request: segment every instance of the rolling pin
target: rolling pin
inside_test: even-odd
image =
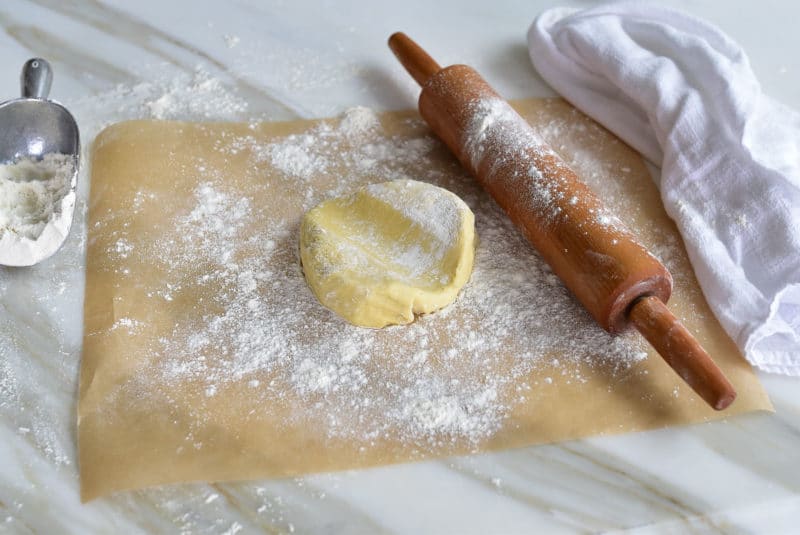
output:
[[[420,84],[419,111],[434,132],[504,210],[579,301],[605,330],[615,335],[633,325],[693,390],[716,410],[726,409],[737,396],[734,388],[701,345],[666,307],[672,288],[672,278],[666,267],[647,251],[617,219],[605,209],[597,197],[509,104],[497,94],[475,70],[465,65],[454,65],[442,68],[421,48],[403,33],[397,32],[390,37],[389,46],[410,75]]]

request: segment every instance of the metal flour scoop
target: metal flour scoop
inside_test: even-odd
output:
[[[34,193],[45,191],[43,183],[35,185],[40,189],[22,193],[17,197],[8,193],[47,177],[33,175],[27,176],[22,172],[10,173],[9,170],[33,168],[40,163],[57,157],[63,166],[60,177],[66,177],[58,195],[49,199],[53,205],[42,209],[47,216],[34,234],[26,235],[7,225],[0,227],[0,265],[17,266],[30,266],[52,255],[64,242],[69,232],[74,212],[80,147],[78,127],[75,120],[66,108],[47,99],[52,81],[52,69],[44,59],[34,58],[24,64],[21,76],[21,97],[0,104],[0,164],[4,164],[0,182],[11,180],[0,185],[9,187],[0,191],[6,198],[0,198],[0,209],[19,212],[20,208],[13,206],[16,199],[41,204],[45,196],[35,197]]]

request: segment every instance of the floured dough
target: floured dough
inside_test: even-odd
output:
[[[320,302],[355,325],[378,328],[393,324],[410,324],[416,314],[433,312],[451,303],[470,276],[473,265],[475,246],[474,215],[466,204],[454,194],[442,188],[413,180],[396,180],[367,186],[353,194],[325,201],[306,213],[301,226],[300,251],[306,279]]]

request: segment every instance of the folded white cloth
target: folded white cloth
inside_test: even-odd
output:
[[[768,372],[800,375],[800,115],[764,95],[741,48],[716,27],[680,12],[652,4],[624,2],[579,11],[557,8],[541,13],[528,31],[529,54],[536,69],[555,90],[662,168],[659,187],[667,213],[677,222],[704,295],[720,322],[751,363]]]

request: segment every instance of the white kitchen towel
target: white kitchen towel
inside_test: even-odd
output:
[[[718,28],[683,13],[649,3],[628,2],[608,4],[582,11],[559,8],[546,11],[537,17],[527,34],[531,60],[542,77],[566,99],[622,138],[662,169],[659,188],[667,212],[678,225],[703,292],[718,319],[748,359],[764,371],[800,376],[800,115],[763,94],[743,50]]]

